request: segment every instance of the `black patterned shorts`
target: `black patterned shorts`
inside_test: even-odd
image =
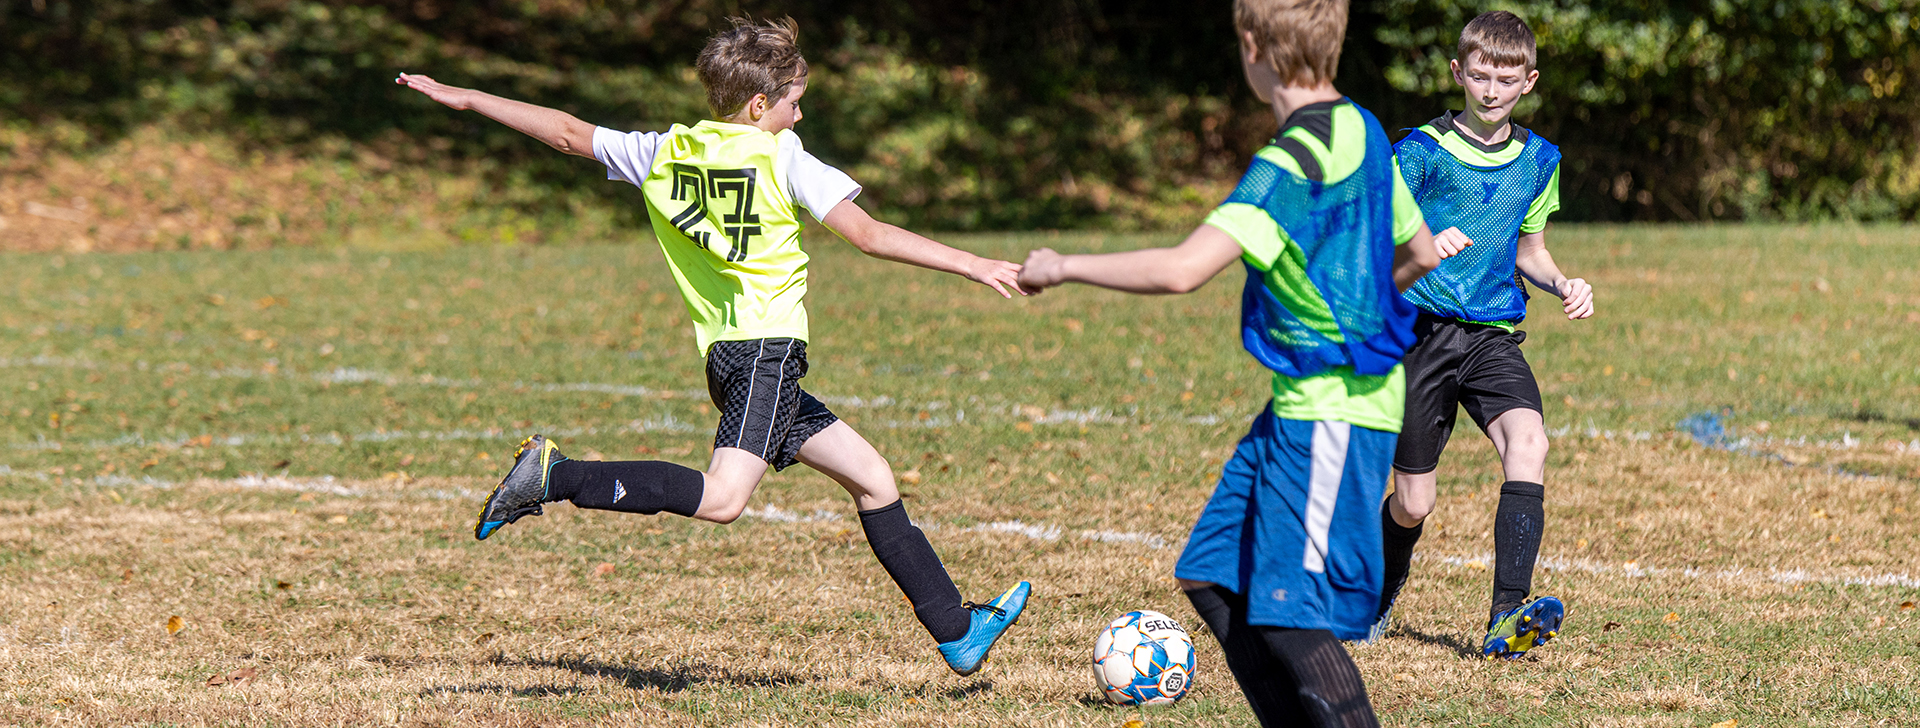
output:
[[[721,414],[713,447],[730,447],[746,450],[760,457],[778,471],[797,463],[797,453],[806,441],[839,420],[826,406],[800,388],[799,381],[807,374],[806,342],[791,338],[714,342],[707,351],[706,368],[710,397]]]

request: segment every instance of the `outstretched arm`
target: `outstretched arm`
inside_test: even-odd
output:
[[[1396,246],[1393,274],[1397,289],[1403,293],[1422,277],[1436,268],[1442,258],[1448,256],[1440,237],[1432,234],[1426,224],[1422,222],[1413,237],[1403,244]],[[1449,228],[1449,232],[1458,233],[1457,228]]]
[[[1149,294],[1187,293],[1199,288],[1241,256],[1243,248],[1221,228],[1202,224],[1177,246],[1106,254],[1066,255],[1044,248],[1031,252],[1020,273],[1021,286],[1035,291],[1069,282],[1077,282],[1134,293]]]
[[[1560,270],[1547,249],[1544,231],[1519,236],[1515,262],[1517,270],[1537,287],[1563,299],[1563,309],[1570,321],[1591,317],[1594,309],[1592,287],[1583,279],[1569,279]]]
[[[437,102],[457,110],[472,110],[535,138],[564,153],[590,158],[594,157],[592,142],[595,127],[565,112],[496,96],[475,90],[449,86],[422,75],[401,73],[396,79],[396,83],[420,92]]]
[[[1012,298],[1009,288],[1024,295],[1028,292],[1016,282],[1020,267],[1009,262],[985,258],[937,242],[896,226],[875,220],[852,200],[848,199],[837,203],[821,221],[829,228],[869,256],[959,275],[992,288],[1004,297]]]

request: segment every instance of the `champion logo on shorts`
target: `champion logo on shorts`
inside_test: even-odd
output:
[[[1271,595],[1274,600],[1279,601],[1287,601],[1287,591],[1284,589],[1276,589]]]
[[[622,483],[616,479],[615,484],[613,501],[618,502],[624,498],[627,492]]]

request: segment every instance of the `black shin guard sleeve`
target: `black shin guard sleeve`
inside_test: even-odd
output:
[[[1495,568],[1491,613],[1495,615],[1522,604],[1530,594],[1533,570],[1538,557],[1544,522],[1544,488],[1542,484],[1508,480],[1502,487],[1495,520]]]
[[[675,463],[657,461],[587,462],[569,460],[553,464],[550,477],[551,500],[566,499],[581,508],[648,514],[656,514],[663,511],[689,517],[697,511],[704,493],[704,473]]]
[[[1384,563],[1383,587],[1377,613],[1384,613],[1392,605],[1408,579],[1411,557],[1415,547],[1423,532],[1424,523],[1408,528],[1401,526],[1391,515],[1391,497],[1382,503],[1381,511]]]
[[[964,637],[971,627],[971,613],[964,607],[960,593],[924,533],[910,521],[900,500],[886,506],[859,512],[861,523],[874,554],[914,607],[915,615],[937,643],[947,643]]]
[[[1246,620],[1247,604],[1246,598],[1216,584],[1185,592],[1200,617],[1222,646],[1227,664],[1254,714],[1263,726],[1289,726],[1304,725],[1305,716],[1297,702],[1298,687],[1281,663],[1277,661],[1256,628],[1249,626]]]
[[[1349,655],[1330,631],[1268,627],[1257,627],[1275,661],[1285,666],[1280,672],[1289,673],[1296,687],[1291,698],[1302,717],[1296,722],[1278,724],[1310,726],[1317,728],[1377,728],[1378,722],[1365,690],[1362,677]]]

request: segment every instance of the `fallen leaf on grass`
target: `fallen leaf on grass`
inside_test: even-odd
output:
[[[617,569],[614,564],[607,562],[602,562],[594,567],[593,573],[597,577],[603,577],[611,574]]]
[[[1474,560],[1466,562],[1465,567],[1473,570],[1482,571],[1487,570],[1487,566],[1482,560]]]
[[[210,677],[206,682],[206,687],[213,687],[238,684],[256,677],[258,673],[253,667],[239,669],[223,675],[219,674]]]
[[[1713,724],[1710,728],[1735,728],[1738,724],[1737,719],[1731,719]]]
[[[912,469],[900,473],[899,480],[903,483],[911,485],[919,484],[922,479],[921,473],[916,469]]]
[[[185,628],[185,622],[179,615],[174,615],[169,617],[165,624],[165,628],[170,636],[175,636]]]
[[[1123,728],[1143,728],[1143,723],[1138,719],[1130,719],[1123,724]]]
[[[483,645],[493,640],[497,636],[493,633],[489,632],[488,633],[484,633],[475,638],[475,645]]]
[[[334,524],[343,524],[349,522],[349,517],[345,515],[335,515],[328,518],[328,522]]]
[[[1664,622],[1671,624],[1680,621],[1680,616],[1674,612],[1669,612],[1662,618]]]
[[[1609,632],[1622,627],[1622,624],[1616,621],[1608,621],[1603,626],[1603,632]]]
[[[1033,431],[1033,426],[1028,422],[1023,421],[1015,424],[1015,428],[1016,430],[1024,433]]]
[[[1916,608],[1916,603],[1910,600],[1903,602],[1900,606],[1901,611],[1910,611]]]
[[[124,583],[129,583],[135,574],[134,569],[126,568],[121,575],[121,581]]]
[[[275,463],[269,468],[272,470],[279,470],[288,468],[292,462],[288,459],[281,459]]]

